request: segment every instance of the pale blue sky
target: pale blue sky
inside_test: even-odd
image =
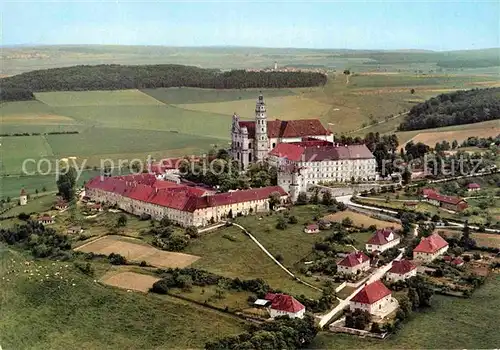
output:
[[[187,46],[233,45],[242,46],[372,49],[422,49],[445,50],[500,47],[500,6],[498,1],[455,2],[407,1],[296,2],[212,2],[120,1],[105,2],[63,1],[56,2],[28,1],[7,1],[2,4],[2,45],[33,44],[109,44]]]

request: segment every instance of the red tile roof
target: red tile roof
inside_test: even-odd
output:
[[[398,238],[399,238],[399,236],[395,234],[393,230],[389,228],[383,228],[385,229],[381,229],[377,230],[375,234],[371,237],[367,243],[367,244],[378,245],[384,245]],[[391,234],[393,235],[392,240],[389,241],[389,237]]]
[[[364,145],[350,145],[346,146],[336,145],[332,143],[328,145],[310,145],[301,142],[299,143],[282,143],[277,145],[269,154],[292,161],[316,162],[332,160],[355,159],[370,159],[374,157],[368,148]]]
[[[453,264],[458,266],[464,264],[464,260],[458,257],[454,259],[450,262]]]
[[[243,202],[266,199],[273,193],[277,192],[281,196],[288,194],[279,186],[274,186],[255,189],[243,190],[210,195],[209,192],[202,188],[186,186],[166,181],[158,180],[151,174],[141,174],[139,175],[134,175],[114,177],[102,177],[98,176],[90,180],[86,185],[86,189],[98,189],[141,201],[184,211],[192,212],[197,209]]]
[[[407,273],[417,268],[416,267],[416,266],[408,260],[404,259],[398,261],[394,261],[391,268],[388,272],[397,274],[402,275]]]
[[[423,189],[422,190],[422,195],[424,196],[428,196],[428,195],[437,193],[436,190],[429,188],[425,188]]]
[[[280,138],[303,137],[321,135],[329,135],[332,133],[325,128],[318,119],[303,119],[301,120],[293,120],[289,121],[275,120],[271,120],[267,121],[267,132],[269,138]],[[239,121],[239,127],[247,127],[249,138],[255,138],[255,121]]]
[[[309,230],[318,230],[319,228],[320,227],[316,224],[310,224],[305,227]]]
[[[20,196],[25,196],[27,194],[24,188],[22,188],[20,192]]]
[[[364,254],[363,252],[359,251],[348,254],[342,261],[341,261],[337,264],[343,266],[352,267],[356,266],[367,261],[369,261],[369,257]]]
[[[370,284],[364,286],[350,301],[360,303],[367,304],[372,304],[385,297],[391,295],[391,291],[379,280],[378,280]]]
[[[284,294],[267,293],[264,299],[271,301],[271,309],[293,313],[299,312],[305,308],[301,303],[291,296]]]
[[[471,183],[467,185],[467,188],[470,189],[480,189],[481,186],[479,184],[475,183]]]
[[[438,193],[434,192],[432,192],[427,195],[428,200],[429,199],[434,200],[441,202],[450,204],[455,205],[459,204],[461,202],[465,202],[462,198],[451,196],[442,195]]]
[[[436,233],[422,239],[415,249],[412,252],[430,253],[432,254],[443,248],[447,246],[448,244],[445,239],[443,239],[440,235]]]

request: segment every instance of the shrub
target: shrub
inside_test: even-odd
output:
[[[298,219],[295,217],[297,216],[291,215],[288,220],[289,223],[292,224],[296,224],[298,223]]]
[[[30,219],[30,215],[23,212],[22,212],[18,215],[18,219],[24,221],[26,221]]]
[[[75,262],[74,265],[75,267],[83,273],[89,276],[93,276],[95,271],[91,264],[89,262],[83,263],[79,262]]]
[[[127,262],[126,258],[123,256],[119,254],[115,253],[111,253],[108,257],[109,262],[114,265],[125,265]]]

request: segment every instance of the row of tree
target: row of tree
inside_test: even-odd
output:
[[[34,99],[33,92],[46,91],[72,91],[134,89],[176,87],[189,87],[223,89],[268,88],[287,88],[316,86],[325,84],[327,79],[325,74],[313,72],[250,72],[243,70],[237,70],[222,72],[218,70],[171,64],[130,66],[129,65],[84,65],[33,71],[1,79],[1,85],[0,96],[2,100],[25,100]]]
[[[416,105],[412,108],[399,127],[400,130],[415,130],[473,123],[496,119],[500,118],[500,88],[489,88],[487,89],[482,89],[464,90],[443,94]]]

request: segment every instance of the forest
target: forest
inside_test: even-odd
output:
[[[487,89],[478,89],[458,91],[439,95],[412,107],[409,113],[399,127],[399,130],[405,131],[410,130],[416,130],[456,125],[474,123],[500,118],[500,88],[489,88]]]
[[[123,89],[135,89],[169,87],[189,87],[225,89],[266,88],[286,88],[318,86],[326,83],[327,77],[323,73],[305,72],[251,72],[243,70],[224,71],[172,64],[129,66],[131,65],[87,65],[32,71],[1,79],[0,83],[2,87],[0,95],[1,100],[23,100],[34,99],[33,92],[52,91],[116,90]]]

